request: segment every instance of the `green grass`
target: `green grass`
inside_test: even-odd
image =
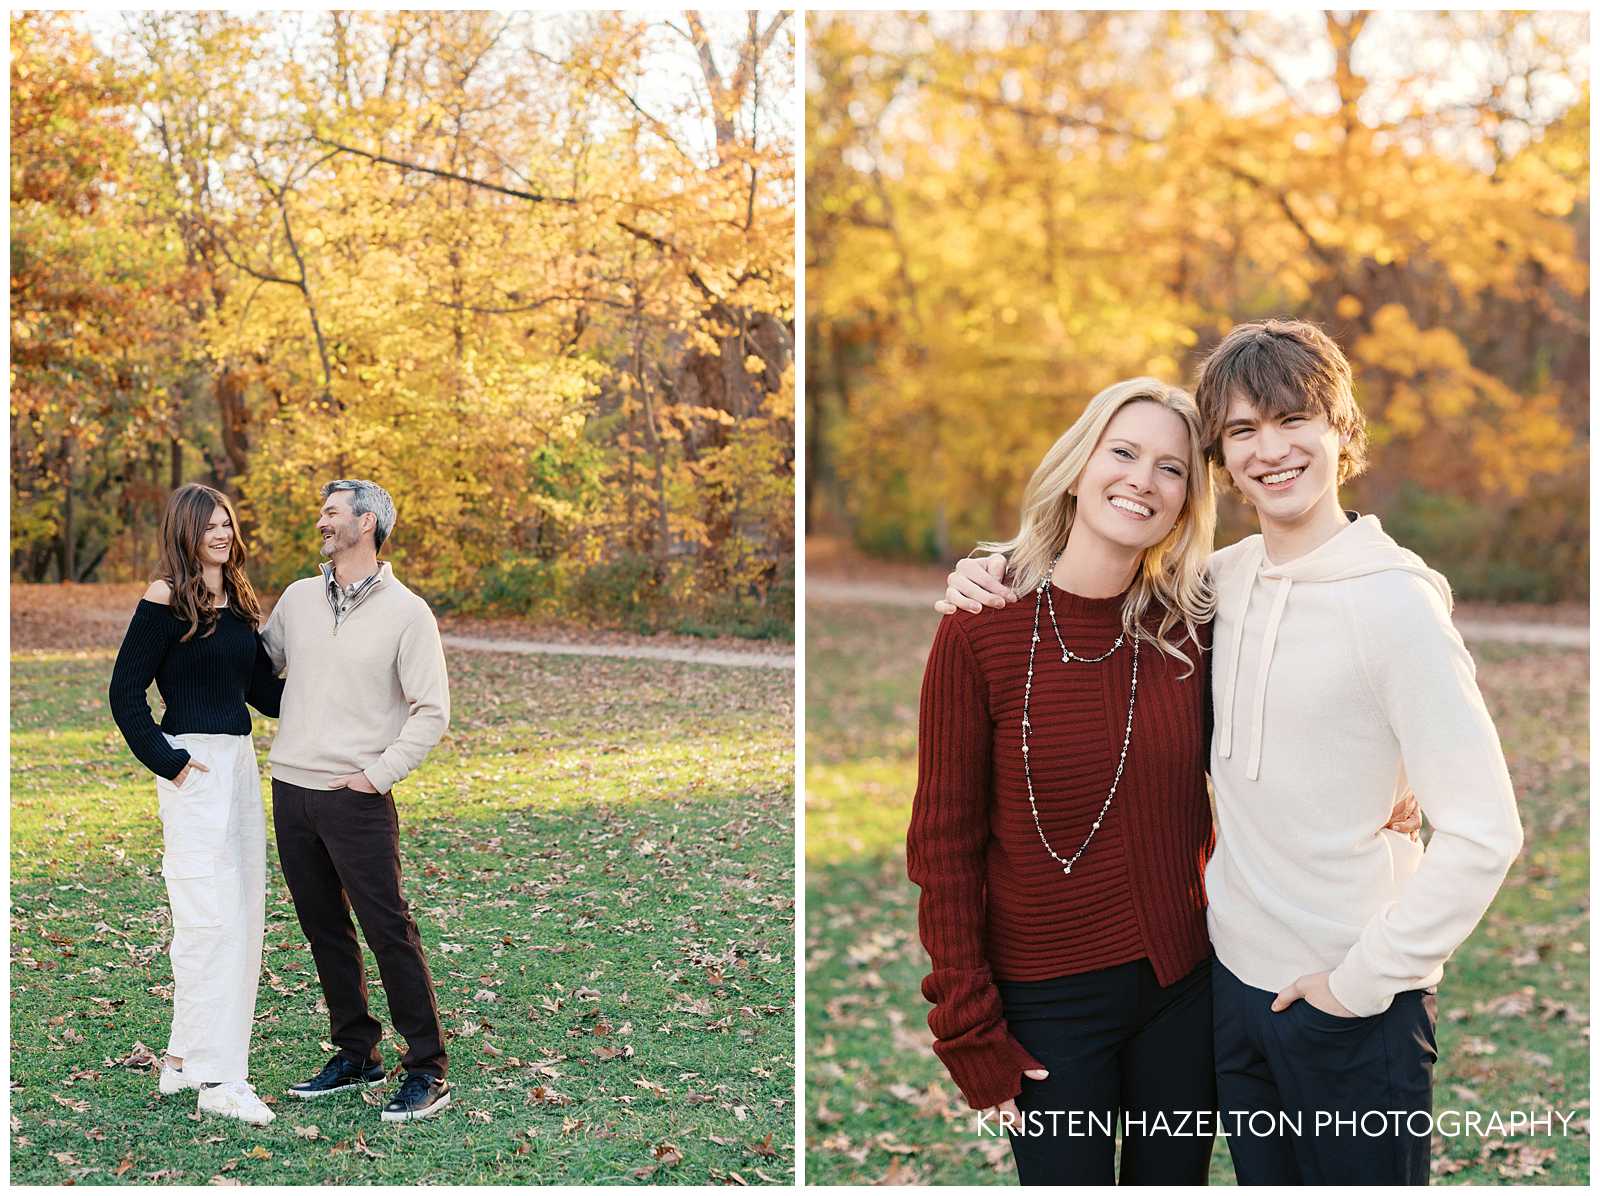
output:
[[[449,1040],[455,1107],[433,1121],[390,1126],[376,1115],[384,1091],[303,1105],[284,1096],[264,1130],[194,1113],[193,1095],[158,1099],[153,1071],[122,1065],[137,1043],[162,1050],[170,1015],[169,919],[159,870],[160,834],[153,784],[127,751],[102,702],[111,652],[24,652],[12,656],[11,1181],[18,1183],[542,1184],[793,1182],[793,677],[779,671],[602,659],[456,653],[451,660],[454,726],[423,767],[397,790],[407,894],[420,926]],[[267,1099],[315,1071],[330,1050],[318,983],[269,843],[267,955],[251,1052],[252,1081]],[[387,1009],[369,957],[374,1014],[387,1024]],[[257,746],[264,762],[272,724],[257,722]],[[399,1044],[385,1039],[386,1062],[398,1060]]]
[[[973,1133],[973,1115],[932,1053],[920,983],[928,968],[916,929],[917,890],[904,876],[903,839],[916,779],[915,734],[922,665],[937,615],[914,610],[816,604],[808,610],[806,733],[807,1181],[818,1184],[905,1182],[998,1184],[1016,1182],[1006,1142]],[[1526,831],[1526,847],[1486,918],[1448,966],[1439,996],[1441,1061],[1435,1076],[1435,1110],[1576,1110],[1572,1136],[1435,1138],[1434,1183],[1584,1184],[1588,1177],[1588,654],[1496,645],[1473,645],[1482,688],[1504,743]],[[1211,1183],[1235,1183],[1225,1141],[1213,1151]]]

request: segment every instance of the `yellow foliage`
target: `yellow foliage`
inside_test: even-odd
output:
[[[1468,40],[1482,48],[1473,99],[1386,105],[1381,97],[1428,96],[1410,58],[1378,60],[1350,80],[1354,124],[1320,100],[1338,81],[1307,76],[1307,25],[1277,14],[1020,12],[967,21],[947,14],[813,14],[808,24],[807,404],[820,518],[838,520],[869,548],[947,558],[978,539],[1011,533],[1022,485],[1045,448],[1099,388],[1142,372],[1181,382],[1226,329],[1246,319],[1295,315],[1325,326],[1349,352],[1377,452],[1358,489],[1388,497],[1407,485],[1477,501],[1516,498],[1555,478],[1582,444],[1587,273],[1580,214],[1588,203],[1586,33],[1581,17],[1528,13],[1372,15],[1358,41],[1401,36],[1445,57]],[[1493,70],[1536,43],[1549,102],[1521,139],[1483,132],[1469,108],[1496,109]],[[1313,59],[1336,61],[1326,44]]]

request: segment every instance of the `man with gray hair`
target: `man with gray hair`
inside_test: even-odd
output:
[[[395,525],[395,507],[388,493],[374,482],[359,479],[328,482],[317,525],[325,558],[320,577],[299,579],[284,591],[261,634],[273,663],[287,674],[278,734],[270,752],[274,823],[282,870],[316,963],[337,1052],[315,1077],[289,1088],[290,1095],[307,1100],[382,1085],[386,1078],[378,1046],[383,1028],[369,1011],[361,950],[349,914],[352,908],[378,964],[394,1027],[406,1042],[404,1082],[380,1114],[385,1121],[433,1117],[450,1103],[446,1049],[433,984],[416,926],[402,892],[394,785],[419,766],[449,725],[447,670],[436,622],[425,601],[401,584],[377,554]]]

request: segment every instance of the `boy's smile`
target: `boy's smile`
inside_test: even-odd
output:
[[[1265,531],[1300,527],[1326,516],[1338,527],[1340,520],[1337,484],[1341,438],[1323,413],[1308,409],[1275,415],[1263,411],[1244,396],[1235,394],[1230,400],[1223,426],[1221,446],[1224,465],[1243,498],[1255,508]]]

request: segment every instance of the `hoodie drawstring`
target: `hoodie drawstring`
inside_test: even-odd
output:
[[[1250,751],[1246,777],[1252,781],[1258,780],[1264,733],[1264,712],[1267,683],[1278,631],[1293,581],[1291,577],[1283,577],[1277,589],[1264,635],[1258,668],[1252,712]]]
[[[1277,641],[1292,586],[1297,583],[1303,586],[1342,582],[1390,571],[1409,573],[1423,580],[1438,596],[1447,613],[1452,605],[1448,583],[1413,553],[1400,547],[1384,532],[1377,517],[1368,515],[1356,519],[1319,547],[1299,558],[1276,565],[1267,562],[1263,537],[1254,536],[1239,544],[1239,556],[1227,565],[1238,574],[1229,593],[1218,595],[1219,607],[1237,611],[1237,630],[1232,645],[1216,644],[1213,666],[1227,671],[1213,676],[1223,690],[1216,713],[1215,744],[1218,758],[1232,759],[1242,647],[1257,578],[1270,587],[1276,583],[1256,665],[1245,773],[1249,781],[1259,782],[1264,741],[1266,692]],[[1282,733],[1292,733],[1295,728],[1281,728]]]
[[[1232,735],[1237,684],[1248,608],[1260,559],[1259,554],[1255,559],[1239,569],[1240,578],[1233,608],[1238,610],[1238,629],[1232,645],[1230,666],[1227,673],[1227,688],[1220,712],[1220,725],[1218,729],[1219,753],[1222,758],[1230,758],[1232,750]]]

